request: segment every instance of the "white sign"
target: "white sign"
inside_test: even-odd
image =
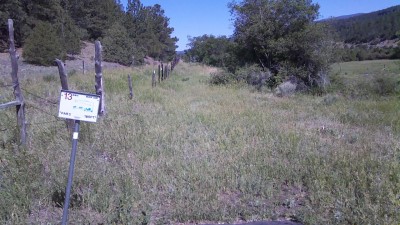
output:
[[[77,120],[91,122],[96,122],[97,120],[99,106],[100,100],[100,96],[91,94],[82,93],[66,90],[61,90],[60,102],[59,107],[59,112],[58,116],[62,118]]]

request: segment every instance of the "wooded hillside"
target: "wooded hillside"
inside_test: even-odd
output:
[[[177,38],[171,36],[173,28],[169,27],[169,19],[164,15],[164,11],[159,4],[152,6],[143,6],[140,0],[128,0],[126,10],[119,0],[87,0],[83,1],[73,0],[4,0],[0,5],[0,50],[4,51],[7,47],[7,32],[6,22],[9,17],[14,20],[16,44],[20,47],[28,47],[24,52],[24,59],[29,62],[45,65],[51,64],[54,59],[46,56],[60,56],[64,57],[68,54],[74,55],[80,53],[80,40],[102,40],[105,53],[105,60],[116,62],[126,65],[134,63],[142,63],[145,56],[149,56],[161,60],[171,60],[175,54]],[[42,53],[40,45],[61,46],[50,52]]]
[[[400,5],[381,10],[378,11],[354,16],[342,19],[340,18],[336,18],[328,19],[323,22],[329,24],[338,32],[339,39],[347,43],[351,43],[355,44],[380,41],[393,39],[397,37],[396,32],[400,31]]]
[[[356,61],[380,59],[396,59],[400,58],[400,47],[398,43],[400,43],[400,5],[374,12],[362,14],[358,14],[333,18],[321,21],[320,22],[331,27],[336,38],[337,42],[343,43],[339,56],[342,61]]]

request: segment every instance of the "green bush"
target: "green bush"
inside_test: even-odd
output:
[[[40,65],[47,66],[53,65],[56,58],[63,59],[65,55],[63,52],[61,43],[56,31],[53,26],[49,23],[43,22],[39,22],[28,37],[25,42],[23,54],[24,59],[28,62],[34,64]]]
[[[215,85],[222,85],[231,83],[235,81],[235,75],[229,72],[222,70],[211,74],[211,76],[209,80],[209,83]]]
[[[249,66],[240,68],[235,74],[236,79],[239,81],[243,81],[250,85],[254,86],[259,90],[264,86],[268,85],[269,86],[273,85],[272,84],[272,78],[271,80],[272,75],[271,75],[270,71],[264,71],[264,69],[259,66],[255,64]]]

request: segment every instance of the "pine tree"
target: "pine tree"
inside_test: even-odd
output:
[[[104,58],[106,61],[119,63],[123,65],[127,65],[127,66],[132,64],[133,49],[133,45],[125,28],[125,27],[118,23],[115,23],[110,29],[106,31],[106,35],[102,42],[104,47]]]
[[[23,56],[26,61],[34,64],[48,66],[53,65],[56,58],[63,58],[63,52],[60,40],[55,29],[50,23],[44,22],[38,22],[37,26],[33,30],[29,37],[26,39],[24,47]]]
[[[75,55],[80,53],[81,47],[80,41],[81,35],[79,32],[78,27],[74,24],[72,19],[68,17],[58,26],[58,35],[60,38],[62,43],[63,49],[67,54],[70,54]]]
[[[26,30],[25,19],[26,21],[26,13],[23,11],[21,2],[18,0],[2,0],[0,6],[0,52],[8,48],[7,39],[8,41],[8,34],[7,19],[13,19],[14,27],[14,38],[17,46],[21,46],[24,36],[24,30]]]
[[[153,6],[144,7],[139,0],[130,0],[128,3],[126,18],[124,24],[127,29],[129,36],[138,48],[135,48],[135,54],[139,57],[149,56],[159,60],[169,61],[175,56],[177,37],[170,37],[174,29],[169,27],[169,19],[164,14],[164,10],[162,10],[161,6],[157,4]]]
[[[80,41],[82,37],[82,33],[78,31],[80,30],[79,29],[75,24],[73,20],[69,14],[68,9],[67,1],[63,1],[61,7],[62,5],[62,11],[56,25],[57,27],[57,32],[62,44],[63,50],[65,53],[75,55],[80,53],[81,45],[80,46]]]
[[[63,10],[60,4],[59,0],[20,0],[21,4],[22,2],[23,9],[27,15],[26,23],[32,30],[36,25],[39,21],[46,22],[53,24],[59,23]],[[31,31],[27,31],[28,33]]]
[[[70,15],[80,29],[82,34],[87,34],[85,38],[92,40],[96,40],[104,36],[106,31],[114,24],[118,22],[122,23],[122,19],[124,14],[121,4],[117,1],[113,0],[87,0],[83,1],[79,0],[65,0]]]

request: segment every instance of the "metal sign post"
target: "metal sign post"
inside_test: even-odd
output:
[[[100,100],[100,96],[96,95],[77,92],[66,90],[62,90],[60,97],[59,114],[58,116],[62,118],[71,119],[75,120],[74,132],[72,136],[72,148],[70,160],[68,179],[66,190],[66,194],[65,199],[63,210],[62,225],[66,225],[68,218],[68,209],[69,207],[71,190],[74,171],[75,160],[78,140],[79,135],[80,121],[95,122],[97,121],[97,118]]]
[[[63,210],[62,225],[66,225],[68,216],[68,211],[70,200],[70,195],[74,170],[75,159],[77,146],[79,133],[80,124],[80,120],[75,120],[75,124],[72,141],[72,149],[71,153],[69,170],[68,179],[66,190],[66,194],[65,199]]]

